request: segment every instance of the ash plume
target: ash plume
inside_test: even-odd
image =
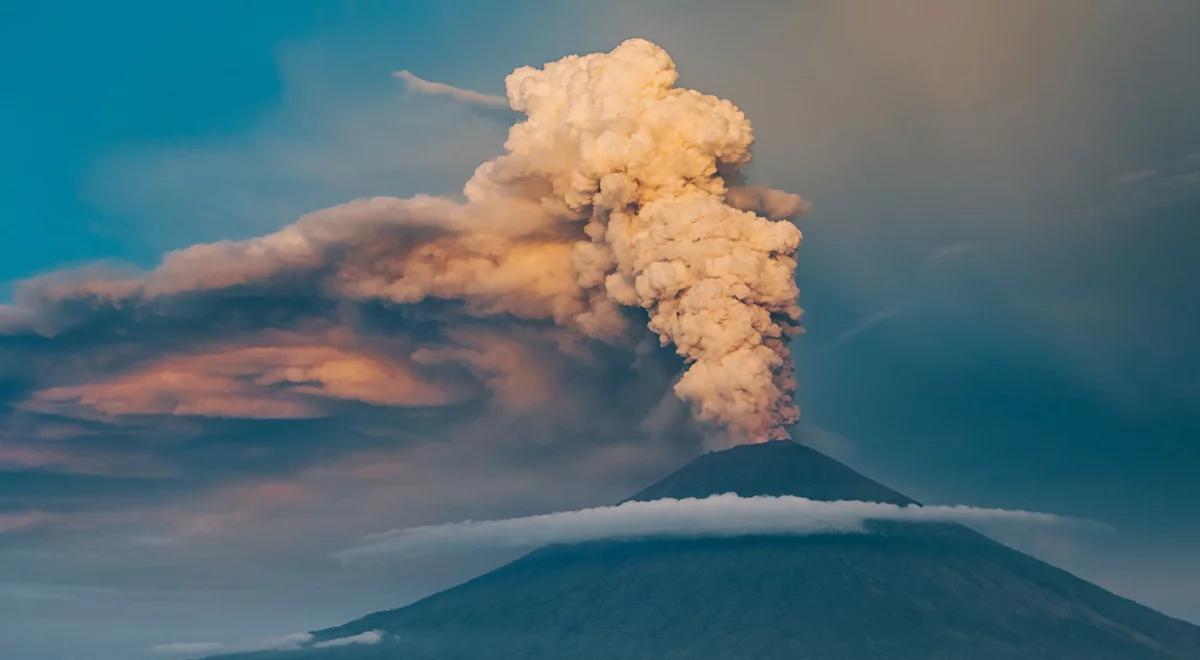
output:
[[[724,425],[736,439],[757,441],[787,437],[784,427],[798,419],[793,396],[795,385],[787,340],[798,332],[800,315],[794,274],[800,231],[789,222],[775,222],[730,205],[719,167],[746,164],[753,135],[748,119],[732,102],[674,86],[678,75],[669,54],[647,40],[633,39],[606,54],[570,56],[539,69],[524,67],[513,72],[506,81],[510,105],[528,117],[511,129],[505,154],[479,168],[464,190],[471,201],[518,195],[569,221],[582,221],[588,240],[573,243],[571,257],[576,283],[595,304],[580,320],[585,326],[610,303],[643,308],[649,315],[648,327],[689,364],[674,388],[702,420]]]
[[[664,50],[647,41],[633,38],[607,53],[568,56],[539,68],[521,67],[506,78],[507,103],[525,118],[510,128],[503,154],[479,166],[464,186],[461,200],[430,196],[365,198],[311,213],[279,231],[256,238],[196,245],[167,254],[153,271],[138,273],[87,271],[53,274],[21,285],[16,306],[0,307],[0,333],[35,332],[50,336],[105,310],[133,309],[141,319],[178,313],[173,301],[195,301],[227,290],[293,296],[299,291],[338,308],[359,302],[415,307],[428,301],[454,301],[464,322],[492,320],[494,334],[506,319],[548,326],[566,356],[580,340],[633,350],[650,334],[681,357],[686,367],[672,387],[700,421],[718,426],[735,443],[783,438],[798,416],[788,341],[800,331],[794,268],[802,233],[788,219],[807,208],[799,196],[758,186],[728,187],[724,177],[749,162],[753,136],[749,119],[729,101],[676,86],[676,66]],[[31,405],[65,410],[102,404],[106,410],[229,412],[191,399],[213,400],[224,374],[214,376],[206,353],[180,360],[165,358],[139,372],[35,394]],[[437,368],[456,362],[500,398],[529,408],[529,401],[511,394],[520,361],[488,358],[479,345],[506,346],[505,337],[482,338],[443,319],[444,331],[412,340],[405,356],[372,358],[371,373],[403,373],[409,386],[398,404],[418,406],[453,400],[461,389],[438,381]],[[280,382],[269,374],[296,372],[298,364],[329,375],[327,384],[305,389],[304,396],[359,396],[372,378],[342,372],[363,360],[300,358],[294,348],[275,350],[260,336],[244,347],[231,340],[213,350],[225,356],[250,347],[260,361],[251,380],[239,375],[239,400],[254,401],[252,389]],[[124,401],[122,383],[167,371],[175,384],[169,404]],[[258,403],[287,411],[312,408],[278,397],[295,393],[275,391]],[[436,88],[407,76],[421,90],[464,97],[464,90]],[[208,370],[191,380],[176,378],[181,368]],[[210,383],[195,394],[191,382]],[[140,313],[161,303],[154,316]]]

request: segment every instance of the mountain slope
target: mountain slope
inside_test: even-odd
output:
[[[875,525],[871,534],[611,541],[547,547],[463,584],[403,608],[376,613],[347,624],[315,633],[318,640],[339,639],[374,629],[389,633],[380,644],[238,656],[242,658],[311,658],[320,660],[386,658],[627,658],[997,659],[1024,658],[1082,659],[1200,658],[1200,628],[1162,615],[956,525],[895,523]],[[745,495],[799,495],[816,499],[860,499],[907,503],[911,500],[810,449],[791,443],[769,443],[707,454],[641,492],[632,499],[698,496],[730,491]]]

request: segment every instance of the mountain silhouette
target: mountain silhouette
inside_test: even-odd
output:
[[[314,632],[314,645],[379,630],[384,636],[379,643],[221,656],[223,660],[279,660],[480,659],[648,659],[987,660],[1039,658],[1062,660],[1200,659],[1200,628],[1153,611],[956,524],[893,522],[870,524],[869,533],[602,541],[544,547],[486,574],[402,608],[378,612],[340,626]],[[793,495],[822,500],[864,500],[908,504],[914,501],[805,446],[786,441],[743,446],[704,455],[629,499],[700,497],[730,492],[742,495]]]

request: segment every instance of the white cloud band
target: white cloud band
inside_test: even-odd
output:
[[[483,547],[533,547],[547,544],[648,537],[723,537],[756,534],[866,533],[866,521],[989,523],[997,522],[1040,525],[1059,525],[1078,521],[1049,513],[964,506],[907,506],[865,501],[818,501],[796,496],[766,496],[744,497],[729,493],[702,498],[631,501],[616,505],[524,517],[483,521],[467,521],[394,530],[364,537],[360,544],[334,554],[344,562],[381,557],[408,557],[452,549]]]

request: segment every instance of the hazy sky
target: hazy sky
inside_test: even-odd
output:
[[[1200,623],[1200,344],[1200,268],[1194,255],[1200,232],[1200,6],[1182,2],[674,3],[290,2],[5,3],[0,9],[1,70],[8,89],[0,109],[0,300],[20,302],[21,280],[74,267],[109,272],[153,267],[166,250],[272,232],[308,212],[366,195],[456,194],[478,164],[499,153],[513,114],[410,92],[393,71],[500,95],[504,76],[515,67],[604,49],[637,35],[661,44],[676,59],[683,85],[731,99],[750,116],[758,139],[747,179],[802,194],[811,202],[798,274],[807,333],[794,342],[803,417],[795,436],[922,502],[1045,511],[1107,523],[1110,534],[1049,531],[1011,540],[1019,547],[1166,613]],[[382,306],[330,308],[298,282],[282,295],[247,292],[174,301],[169,309],[70,308],[67,332],[0,332],[0,641],[4,655],[32,660],[139,657],[155,644],[250,640],[333,624],[446,587],[511,556],[483,551],[372,566],[343,566],[329,556],[366,534],[399,527],[608,504],[633,492],[700,452],[702,442],[663,395],[677,362],[657,354],[639,374],[600,355],[585,371],[532,357],[517,390],[561,393],[562,399],[515,415],[485,394],[419,410],[345,397],[302,419],[210,417],[163,410],[108,416],[47,402],[35,393],[120,377],[152,356],[187,355],[222,338],[302,329],[338,338],[333,318],[377,339],[424,332],[422,322],[448,312],[433,306],[410,316]],[[262,355],[224,356],[239,365]]]

